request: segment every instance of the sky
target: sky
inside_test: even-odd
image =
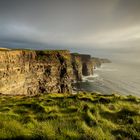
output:
[[[69,49],[74,52],[88,53],[94,56],[108,57],[114,59],[119,59],[128,60],[129,57],[134,58],[130,61],[136,61],[140,63],[140,55],[139,57],[140,49],[140,0],[0,0],[0,47],[19,48],[46,49]]]

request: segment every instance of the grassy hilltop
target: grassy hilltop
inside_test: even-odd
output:
[[[95,140],[111,140],[115,139],[122,140],[122,139],[129,140],[140,140],[140,99],[132,96],[106,95],[101,95],[93,93],[81,93],[77,95],[52,94],[48,94],[34,97],[20,96],[0,96],[0,139],[38,139],[36,140],[42,139],[46,140],[47,139],[51,140],[55,139],[66,140]]]

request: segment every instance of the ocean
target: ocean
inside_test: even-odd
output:
[[[139,96],[140,98],[140,65],[131,64],[127,63],[111,62],[113,63],[104,63],[100,68],[96,68],[94,71],[94,75],[83,77],[83,81],[75,84],[75,87],[80,90],[92,92],[98,92],[104,94],[113,94],[113,93],[125,95],[132,95]]]

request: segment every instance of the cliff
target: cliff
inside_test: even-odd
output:
[[[82,74],[85,76],[93,75],[93,66],[92,62],[91,57],[90,55],[80,54],[81,59],[82,63]]]
[[[54,51],[40,51],[18,50],[4,50],[4,49],[0,51],[0,93],[5,94],[16,95],[14,94],[34,95],[40,93],[70,93],[72,92],[72,88],[71,84],[75,79],[75,81],[82,80],[82,75],[86,75],[84,76],[91,75],[93,72],[93,67],[91,61],[91,59],[89,55],[83,55],[77,54],[79,55],[70,54],[70,52],[66,50]]]
[[[94,68],[98,67],[97,68],[101,66],[102,63],[110,63],[112,62],[108,59],[104,58],[100,58],[92,57],[91,60],[94,67]]]
[[[63,93],[67,92],[67,93],[71,92],[71,83],[70,76],[72,72],[71,65],[71,56],[69,52],[70,51],[37,51],[17,50],[13,50],[11,51],[0,51],[0,93],[7,94],[19,94],[32,95],[40,93],[45,93],[43,92],[50,93],[54,92],[57,93]]]
[[[73,54],[71,54],[72,62],[72,66],[73,72],[72,76],[73,74],[72,81],[82,81],[82,64],[81,57],[77,55]]]
[[[100,58],[101,63],[110,63],[112,62],[108,59],[104,58]]]
[[[77,81],[82,81],[82,76],[86,76],[93,75],[93,64],[91,58],[91,56],[89,55],[74,53],[71,54],[72,58],[72,62],[73,70],[74,79]]]

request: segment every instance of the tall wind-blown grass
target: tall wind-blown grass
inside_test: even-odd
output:
[[[93,93],[80,93],[76,95],[58,94],[49,94],[32,97],[24,96],[8,96],[0,95],[0,139],[6,140],[7,139],[38,139],[51,140],[55,139],[66,140],[111,140],[140,140],[140,99],[136,97],[130,96],[108,95],[104,95]]]

